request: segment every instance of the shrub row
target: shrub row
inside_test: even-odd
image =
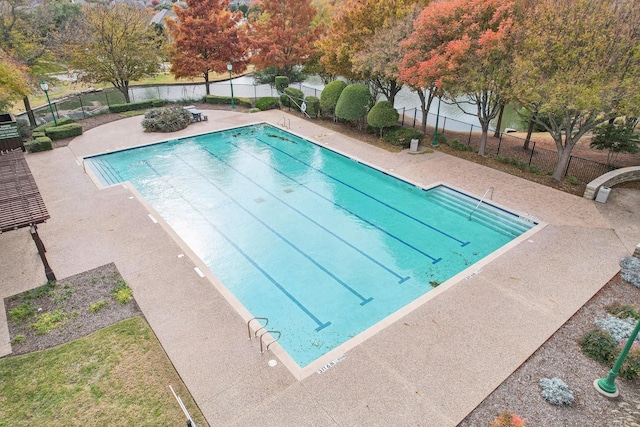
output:
[[[45,129],[45,133],[47,137],[51,138],[51,140],[58,140],[77,136],[83,134],[83,129],[81,124],[75,123],[69,123],[67,124],[51,127]]]
[[[206,95],[204,101],[210,104],[232,104],[232,98],[224,96]],[[233,97],[234,104],[245,107],[250,108],[252,107],[252,103],[248,100],[244,98]]]
[[[256,102],[255,107],[262,111],[279,108],[280,105],[277,99],[273,97],[264,97],[263,98],[259,98]]]
[[[25,143],[25,148],[30,152],[38,152],[43,151],[52,150],[53,146],[52,145],[52,141],[49,137],[43,136],[39,136],[33,140]]]
[[[158,107],[164,105],[164,100],[160,99],[154,99],[150,100],[136,102],[121,104],[113,104],[109,106],[109,111],[112,113],[119,113],[129,111]]]
[[[41,125],[33,129],[33,132],[44,132],[48,128],[55,127],[56,123],[52,121],[53,122],[48,122]],[[74,121],[74,120],[70,118],[65,117],[63,118],[57,119],[57,125],[60,126],[75,122]]]

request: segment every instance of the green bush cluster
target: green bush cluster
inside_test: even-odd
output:
[[[500,162],[514,166],[519,169],[523,171],[538,174],[542,173],[540,169],[535,166],[530,165],[517,159],[511,158],[505,158],[498,156],[495,158]],[[576,181],[575,183],[577,183],[577,179]],[[574,182],[571,183],[574,184]]]
[[[256,102],[255,107],[262,111],[279,108],[280,105],[278,99],[277,99],[273,97],[262,97],[264,98],[259,98]]]
[[[312,118],[317,118],[320,112],[320,99],[314,96],[308,96],[305,98],[306,108],[306,113]]]
[[[224,104],[230,105],[232,102],[232,97],[210,95],[206,95],[204,101],[206,103],[219,105]],[[252,108],[252,104],[248,99],[235,97],[233,99],[234,104],[248,108]]]
[[[52,150],[53,146],[51,138],[44,136],[40,136],[31,141],[25,142],[25,149],[31,153]]]
[[[629,304],[622,304],[616,302],[605,307],[605,309],[608,313],[621,319],[625,319],[630,317],[637,320],[640,319],[640,311],[635,305]]]
[[[380,137],[382,137],[384,128],[393,127],[397,122],[399,117],[398,113],[391,103],[388,101],[381,100],[375,104],[367,114],[367,123],[371,126],[380,130]]]
[[[410,145],[411,139],[416,139],[420,140],[424,136],[420,132],[415,129],[398,126],[395,126],[389,129],[388,129],[383,138],[383,140],[391,144],[405,148],[408,148]]]
[[[81,124],[77,123],[70,123],[52,127],[50,127],[45,129],[46,136],[47,136],[53,140],[58,140],[78,136],[83,133],[83,129]]]
[[[31,130],[29,121],[20,119],[19,118],[16,122],[20,136],[24,139],[28,139],[32,137],[32,130]]]
[[[448,141],[447,142],[445,137],[445,142],[443,142],[453,149],[460,151],[475,151],[474,147],[464,144],[460,143],[457,139],[453,139]],[[440,144],[441,142],[437,139],[436,143]],[[440,134],[438,134],[438,136],[442,135],[444,139],[444,135]]]
[[[274,80],[276,90],[280,93],[285,91],[284,90],[289,86],[289,78],[285,76],[276,76]]]
[[[336,80],[327,84],[321,93],[320,100],[320,106],[322,114],[333,115],[335,111],[336,106],[342,92],[347,85],[344,81],[340,80]]]
[[[304,100],[304,94],[301,90],[294,88],[288,87],[284,89],[282,96],[280,94],[280,99],[283,106],[293,108],[297,110],[295,111],[300,111],[299,105],[300,106]]]
[[[589,357],[597,361],[604,363],[610,363],[617,357],[617,349],[618,343],[609,332],[604,331],[600,329],[593,329],[586,332],[578,341],[584,354]]]
[[[152,100],[148,100],[130,103],[120,104],[113,104],[109,106],[109,111],[112,113],[118,113],[136,110],[158,107],[164,105],[164,100],[158,99],[154,99]]]
[[[336,105],[335,112],[336,117],[348,121],[355,121],[360,120],[366,117],[372,102],[372,98],[369,88],[363,84],[350,84],[344,88],[340,96]]]
[[[56,123],[52,121],[53,122],[48,122],[34,128],[32,132],[45,132],[47,128],[55,127]],[[66,117],[58,119],[57,120],[57,126],[60,126],[72,123],[74,123],[74,120],[70,118]]]
[[[190,124],[191,118],[191,113],[180,106],[173,106],[165,108],[157,109],[152,109],[145,114],[142,124],[145,132],[174,132],[185,128]]]
[[[116,301],[123,305],[127,303],[132,300],[133,296],[132,290],[123,279],[119,279],[116,281],[116,285],[112,291],[111,295]]]

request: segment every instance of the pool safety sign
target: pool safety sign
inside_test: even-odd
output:
[[[317,371],[318,374],[322,374],[335,365],[340,362],[346,359],[346,355],[343,354],[329,363],[325,365],[319,369]]]

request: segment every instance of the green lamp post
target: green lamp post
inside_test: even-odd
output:
[[[606,378],[602,378],[594,380],[594,386],[598,392],[608,397],[616,397],[619,395],[619,391],[616,386],[615,381],[627,355],[637,336],[640,330],[640,321],[638,321],[635,327],[611,370]]]
[[[59,126],[58,125],[50,99],[48,95],[48,93],[49,87],[47,83],[43,81],[41,81],[40,86],[41,88],[44,92],[45,93],[49,108],[51,112],[55,126]]]
[[[229,77],[231,92],[231,108],[233,109],[235,108],[234,99],[233,89],[232,78],[232,70],[233,68],[231,62],[228,62],[227,67],[227,69],[229,72],[230,79]]]

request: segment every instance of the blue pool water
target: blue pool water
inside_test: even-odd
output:
[[[533,227],[533,223],[484,202],[470,217],[479,200],[442,185],[426,191],[275,127],[259,124],[87,158],[87,162],[105,186],[129,180],[252,315],[269,318],[269,328],[281,331],[280,344],[302,368],[416,299]]]

